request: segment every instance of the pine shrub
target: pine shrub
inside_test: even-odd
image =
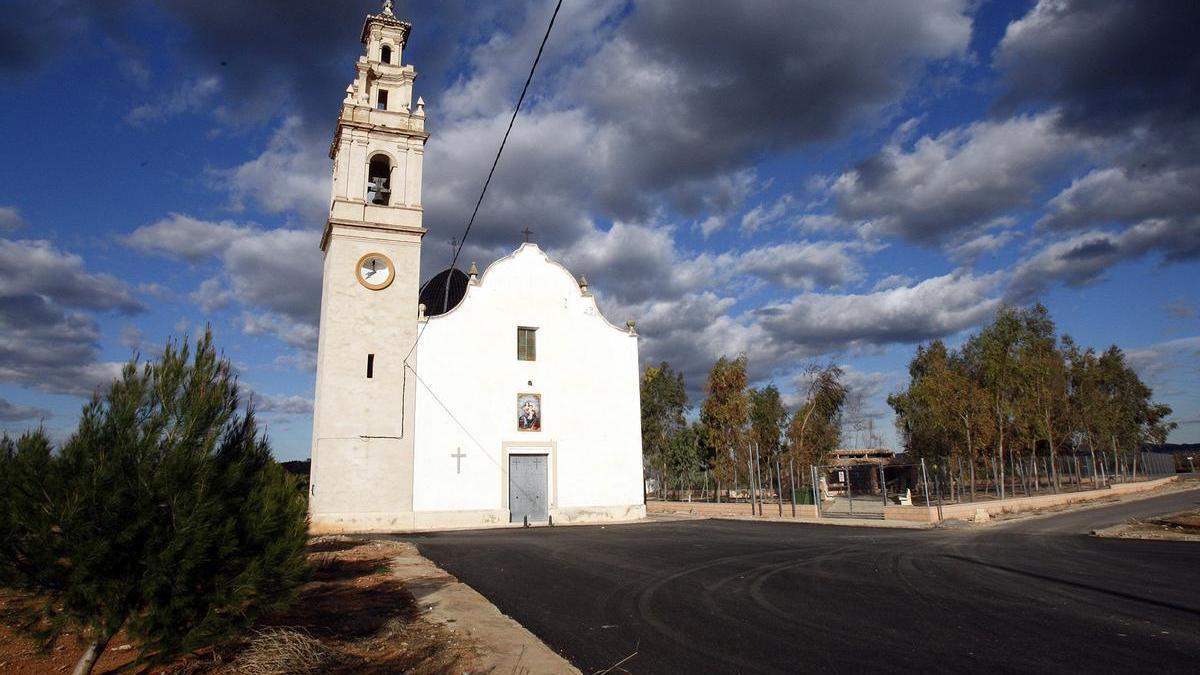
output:
[[[105,394],[98,394],[84,407],[77,431],[56,451],[41,429],[0,443],[0,585],[26,591],[41,600],[31,613],[28,628],[48,644],[68,630],[87,636],[87,648],[75,672],[88,673],[114,634],[123,629],[139,647],[142,662],[153,663],[221,641],[247,628],[261,612],[289,603],[308,573],[304,550],[307,537],[304,495],[273,457],[267,439],[259,432],[251,404],[241,405],[238,384],[228,361],[217,355],[208,332],[190,349],[188,343],[168,343],[160,360],[140,366],[133,360]]]

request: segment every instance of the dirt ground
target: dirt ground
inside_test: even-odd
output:
[[[96,667],[95,673],[231,674],[236,673],[422,673],[467,672],[477,670],[479,648],[447,628],[424,619],[411,594],[390,570],[391,560],[405,549],[393,542],[334,538],[313,540],[308,549],[314,569],[313,579],[301,589],[300,599],[289,611],[266,618],[243,638],[215,650],[204,650],[152,669],[128,670],[138,653],[123,633],[116,636]],[[34,642],[17,630],[18,608],[30,599],[7,591],[0,591],[0,673],[19,675],[70,672],[83,649],[74,635],[64,636],[46,652],[39,652]]]
[[[1200,541],[1200,508],[1147,519],[1134,521],[1126,525],[1104,533],[1105,537],[1146,539],[1155,540]]]

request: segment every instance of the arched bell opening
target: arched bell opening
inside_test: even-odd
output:
[[[382,63],[392,64],[392,50],[390,46],[385,45],[381,47],[380,54],[380,59]]]
[[[390,187],[391,165],[390,159],[384,155],[376,155],[371,158],[369,163],[367,193],[367,201],[373,205],[389,205],[391,191]]]

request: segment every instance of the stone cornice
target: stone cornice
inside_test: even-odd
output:
[[[381,14],[371,14],[366,17],[361,37],[361,42],[366,45],[371,25],[377,23],[389,27],[401,29],[401,44],[405,45],[412,25],[393,16]]]
[[[352,221],[330,218],[327,222],[320,241],[320,250],[326,250],[334,227],[342,227],[367,231],[381,231],[416,235],[421,238],[427,233],[427,229],[420,227],[415,227],[399,225],[390,225],[357,221]],[[421,210],[417,208],[411,210]]]

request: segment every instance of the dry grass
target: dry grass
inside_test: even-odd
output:
[[[247,646],[230,665],[231,672],[249,675],[306,675],[312,673],[321,673],[350,666],[358,660],[328,647],[305,631],[288,628],[275,627],[255,631]]]
[[[139,652],[124,633],[117,635],[94,672],[125,675],[137,672],[177,675],[273,674],[390,675],[397,672],[421,675],[475,671],[476,647],[446,627],[423,620],[412,595],[391,571],[391,559],[408,550],[393,542],[326,536],[310,543],[309,559],[314,568],[312,579],[300,589],[300,599],[292,608],[261,618],[259,628],[230,643],[184,656],[171,662],[139,671],[132,664]],[[23,595],[0,590],[0,675],[42,675],[69,672],[82,649],[71,634],[44,653],[17,629],[20,608],[31,599]]]

